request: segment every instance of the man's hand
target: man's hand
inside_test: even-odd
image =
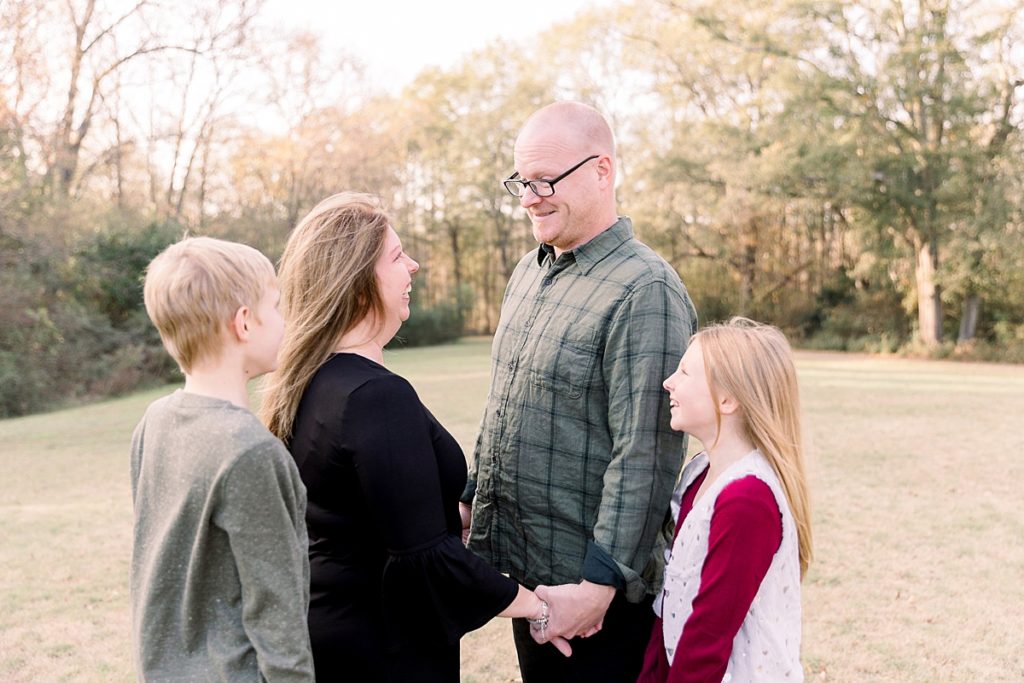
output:
[[[599,631],[603,624],[603,618],[615,594],[615,587],[592,583],[585,580],[578,584],[567,584],[556,586],[538,586],[535,591],[538,596],[549,604],[551,611],[548,625],[549,639],[553,640],[557,636],[568,638],[580,636],[587,637]]]
[[[459,506],[459,511],[462,524],[462,531],[461,538],[464,545],[468,542],[472,516],[472,511],[470,506],[460,501]]]

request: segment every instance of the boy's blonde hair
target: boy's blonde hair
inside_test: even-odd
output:
[[[789,343],[778,328],[736,316],[728,322],[703,329],[693,337],[699,341],[704,358],[705,370],[716,413],[717,431],[720,431],[719,391],[735,398],[740,407],[746,437],[762,452],[778,475],[789,504],[797,530],[801,576],[806,573],[813,556],[810,506],[802,436],[799,393],[796,372]]]
[[[247,306],[255,312],[267,288],[275,283],[275,270],[269,259],[256,249],[243,244],[207,237],[190,237],[168,247],[147,266],[144,288],[145,307],[167,350],[185,373],[189,373],[198,361],[217,357],[222,350],[222,331],[241,306]]]

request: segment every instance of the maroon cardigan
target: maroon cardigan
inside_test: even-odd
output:
[[[701,573],[701,583],[670,667],[665,651],[662,618],[655,620],[638,683],[689,683],[720,682],[725,675],[734,639],[739,630],[773,558],[781,543],[782,533],[781,513],[769,486],[754,476],[746,476],[725,486],[716,500],[711,520],[707,554]],[[707,473],[706,469],[684,492],[675,531],[676,537],[683,522],[693,507],[694,498]]]

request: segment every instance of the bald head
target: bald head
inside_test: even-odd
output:
[[[593,107],[577,102],[566,101],[553,103],[538,110],[527,119],[519,134],[519,138],[532,137],[542,133],[557,135],[567,144],[590,153],[604,154],[614,158],[615,150],[614,138],[610,127],[603,115]]]
[[[535,112],[524,124],[516,140],[513,154],[516,174],[521,181],[547,180],[552,183],[550,191],[531,189],[520,194],[520,204],[528,211],[537,241],[553,246],[557,255],[587,242],[616,222],[614,138],[604,117],[592,107],[576,102],[557,102]]]

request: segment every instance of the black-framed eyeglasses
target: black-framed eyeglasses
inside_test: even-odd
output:
[[[519,172],[514,173],[502,183],[506,189],[512,196],[521,197],[525,194],[527,186],[539,197],[551,196],[555,193],[554,185],[591,160],[598,158],[601,155],[591,155],[556,177],[552,179],[526,180],[519,178]]]

